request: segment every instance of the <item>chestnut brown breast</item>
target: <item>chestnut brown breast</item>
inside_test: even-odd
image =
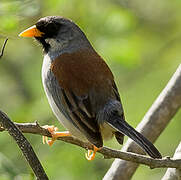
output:
[[[109,94],[112,88],[112,83],[114,82],[112,73],[107,65],[99,55],[93,50],[87,50],[83,49],[85,50],[74,52],[76,53],[65,53],[60,56],[54,60],[51,66],[51,69],[59,83],[62,88],[66,90],[70,90],[76,94],[76,95],[80,96],[86,93],[91,89],[104,90],[106,90]]]

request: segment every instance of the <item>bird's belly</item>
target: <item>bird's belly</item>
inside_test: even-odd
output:
[[[83,134],[72,124],[70,120],[69,120],[62,114],[57,106],[54,101],[50,93],[50,91],[49,93],[46,87],[44,88],[48,99],[48,101],[50,105],[52,110],[56,117],[63,126],[69,131],[71,135],[81,140],[86,141],[87,141],[87,140]]]
[[[72,122],[65,117],[61,112],[60,110],[57,106],[52,96],[52,92],[48,89],[46,81],[47,80],[47,76],[48,72],[50,69],[51,64],[50,59],[46,56],[45,56],[42,69],[42,79],[44,90],[46,94],[47,98],[52,110],[56,117],[59,121],[70,133],[72,135],[76,137],[81,140],[86,141],[87,141],[86,137],[74,126]]]
[[[101,135],[104,141],[109,140],[113,137],[115,131],[116,130],[112,128],[109,124],[105,123],[101,124],[100,127]]]
[[[46,92],[48,100],[49,103],[56,117],[59,121],[70,133],[72,135],[82,140],[85,140],[84,136],[82,134],[71,122],[72,121],[67,120],[67,119],[60,111],[55,103],[53,99],[50,94]]]

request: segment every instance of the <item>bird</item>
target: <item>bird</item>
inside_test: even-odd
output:
[[[155,146],[145,137],[126,122],[122,104],[120,97],[114,78],[113,74],[108,66],[101,56],[97,53],[82,30],[71,20],[61,16],[48,16],[40,19],[32,26],[19,34],[20,37],[34,37],[42,46],[44,58],[42,68],[42,81],[46,96],[53,112],[59,121],[68,131],[62,132],[58,132],[56,127],[52,126],[45,126],[52,135],[52,140],[45,140],[51,146],[58,137],[67,136],[72,136],[77,138],[82,141],[89,142],[93,145],[93,149],[89,149],[85,157],[89,160],[93,160],[97,151],[103,147],[103,142],[112,138],[115,137],[119,144],[123,144],[124,135],[126,135],[138,144],[150,157],[160,159],[162,156]]]

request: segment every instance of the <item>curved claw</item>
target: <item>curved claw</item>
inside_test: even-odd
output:
[[[94,160],[96,152],[102,148],[98,148],[95,146],[93,146],[93,150],[88,150],[88,151],[85,155],[87,160],[91,161]]]
[[[51,134],[52,135],[52,139],[50,141],[47,136],[43,136],[43,144],[47,143],[49,146],[53,145],[53,144],[58,137],[60,137],[71,136],[69,132],[68,131],[62,132],[57,132],[58,128],[54,126],[49,126],[47,125],[43,126],[43,127],[48,130]]]

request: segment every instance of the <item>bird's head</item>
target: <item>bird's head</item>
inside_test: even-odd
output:
[[[69,52],[73,52],[82,48],[91,47],[91,46],[85,35],[77,25],[72,21],[68,19],[64,18],[60,16],[48,16],[43,18],[42,18],[34,25],[19,34],[19,36],[28,37],[34,37],[43,47],[45,53],[55,54],[59,55],[62,53]]]

